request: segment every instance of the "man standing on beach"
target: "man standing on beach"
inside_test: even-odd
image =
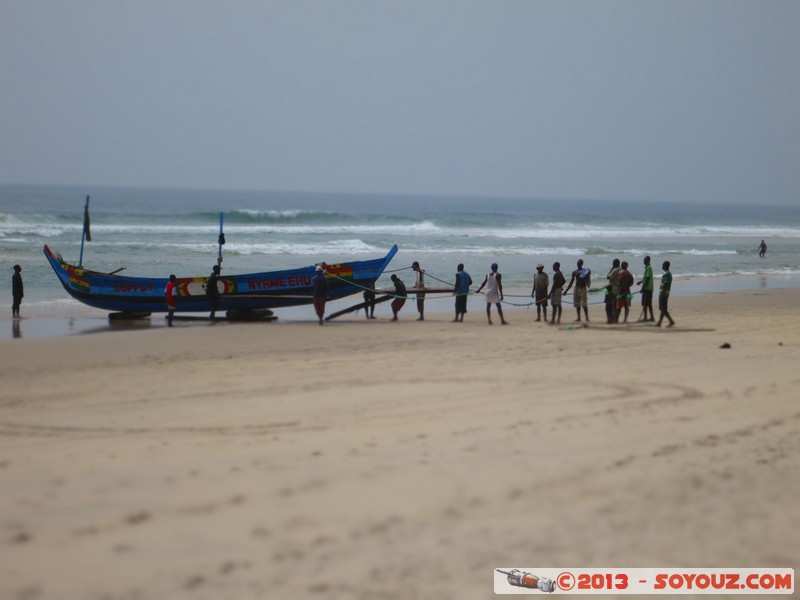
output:
[[[210,319],[215,321],[215,313],[218,307],[220,299],[220,296],[217,284],[220,272],[220,268],[219,265],[215,265],[212,270],[212,274],[210,275],[206,284],[206,294],[210,307]]]
[[[20,307],[24,293],[23,281],[21,275],[21,266],[17,264],[13,266],[14,273],[12,276],[12,318],[20,318]]]
[[[418,290],[425,288],[425,271],[420,266],[419,262],[415,261],[412,264],[412,269],[416,272],[415,289],[416,289],[417,309],[420,315],[417,320],[421,321],[424,320],[424,313],[425,293]]]
[[[665,316],[669,321],[668,327],[672,327],[675,323],[668,311],[668,302],[671,289],[672,279],[672,275],[669,269],[671,265],[669,261],[665,261],[662,266],[664,273],[661,279],[659,299],[659,304],[660,316],[656,326],[661,327],[662,320]]]
[[[612,263],[612,267],[607,276],[608,283],[605,301],[607,320],[609,324],[617,322],[617,312],[616,307],[619,290],[619,282],[620,260],[615,258]]]
[[[591,284],[591,269],[583,267],[584,261],[580,258],[577,262],[577,269],[572,272],[570,282],[564,293],[567,294],[574,284],[575,288],[574,290],[573,301],[577,314],[576,322],[581,322],[581,308],[583,308],[587,323],[589,322],[588,309],[588,289]]]
[[[165,288],[165,292],[166,302],[168,310],[168,314],[167,318],[169,327],[173,325],[173,321],[174,313],[177,307],[177,301],[178,291],[176,275],[171,274]]]
[[[503,292],[502,288],[501,275],[498,271],[498,267],[497,263],[492,263],[491,269],[478,289],[475,293],[480,293],[485,285],[487,288],[485,298],[487,305],[486,311],[489,325],[493,324],[491,318],[491,304],[495,304],[499,315],[501,319],[501,324],[506,325],[507,323],[504,318],[501,305],[503,298]]]
[[[765,258],[767,250],[767,246],[763,238],[759,246],[759,257],[761,258]]]
[[[642,279],[637,285],[641,285],[642,303],[642,314],[639,322],[654,322],[653,302],[654,282],[653,273],[650,256],[644,256],[644,273]],[[649,310],[649,319],[648,317]]]
[[[624,308],[624,323],[627,323],[631,302],[631,289],[634,283],[634,277],[628,270],[628,265],[627,261],[622,261],[618,277],[618,292],[616,308],[616,321],[617,323],[621,312]]]
[[[544,271],[544,264],[538,263],[536,267],[537,271],[533,277],[533,287],[531,296],[534,300],[536,305],[537,315],[536,322],[541,321],[541,315],[543,309],[544,313],[544,320],[547,321],[547,308],[549,281],[549,277]]]
[[[391,279],[395,287],[395,297],[391,304],[393,315],[392,321],[398,321],[398,313],[406,302],[407,296],[407,290],[403,281],[395,274],[392,274]]]
[[[367,319],[375,319],[374,315],[375,305],[375,300],[376,294],[374,286],[374,283],[364,288],[363,297],[364,299],[365,315]]]
[[[319,325],[323,325],[323,319],[325,310],[325,306],[329,292],[328,283],[322,266],[317,266],[316,269],[315,275],[312,279],[313,299],[314,308],[319,320]]]
[[[566,282],[564,275],[560,270],[560,262],[555,262],[553,265],[554,274],[553,275],[553,284],[550,296],[553,311],[551,319],[551,324],[560,324],[560,322],[562,311],[562,290],[563,286]]]
[[[454,288],[455,302],[455,318],[453,322],[463,322],[464,315],[467,311],[467,300],[469,293],[469,287],[473,283],[469,274],[464,271],[464,264],[458,264]]]

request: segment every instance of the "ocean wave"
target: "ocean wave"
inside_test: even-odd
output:
[[[337,260],[344,260],[349,256],[355,255],[380,254],[386,252],[388,248],[379,248],[365,243],[360,240],[355,239],[351,240],[339,240],[313,244],[291,243],[235,244],[225,244],[223,253],[243,256],[252,255],[289,255],[320,256],[327,255],[332,256]]]
[[[513,245],[507,246],[484,245],[478,246],[430,246],[423,244],[406,244],[404,248],[427,254],[479,254],[538,256],[536,255],[561,256],[608,256],[631,257],[658,256],[739,256],[739,252],[735,250],[703,249],[692,248],[682,249],[626,249],[615,247],[594,247],[586,248],[579,246],[517,246]]]
[[[77,215],[44,214],[38,213],[0,213],[0,226],[4,226],[48,224],[67,223],[78,222],[82,223],[83,219],[83,214],[82,212]]]
[[[683,255],[688,256],[724,256],[728,255],[735,256],[741,254],[736,250],[706,249],[691,248],[677,249],[645,249],[594,246],[587,249],[586,254],[590,256],[596,256],[619,255],[643,257],[648,255],[653,256],[662,256],[666,255],[679,256]]]
[[[395,235],[399,236],[439,234],[443,231],[428,220],[405,225],[346,225],[342,224],[320,225],[235,225],[223,227],[227,238],[238,234],[247,235],[336,235],[346,234],[367,235]],[[94,238],[101,239],[103,235],[154,235],[164,238],[174,235],[208,236],[216,240],[219,226],[139,224],[111,225],[107,224],[92,224],[91,229]],[[70,226],[13,228],[12,230],[0,227],[0,232],[43,237],[54,237],[70,233],[77,233],[79,238],[83,225]]]
[[[6,237],[13,236],[26,236],[38,238],[56,238],[66,234],[77,234],[79,238],[82,229],[82,225],[45,225],[41,224],[37,225],[30,225],[16,224],[11,226],[5,225],[0,227],[0,236]]]
[[[460,238],[469,239],[527,240],[576,242],[598,240],[636,241],[690,239],[743,239],[751,240],[800,239],[800,227],[780,226],[734,226],[718,225],[668,226],[648,223],[593,225],[561,221],[543,222],[530,225],[510,222],[507,226],[494,223],[485,227],[460,226],[445,218],[414,219],[371,215],[350,215],[334,212],[295,210],[260,210],[239,209],[226,213],[225,234],[349,235],[384,235],[434,237],[440,239]],[[157,222],[145,222],[142,215],[112,215],[92,220],[92,235],[114,234],[127,235],[155,234],[163,236],[174,234],[217,235],[219,222],[209,214],[198,213],[191,215],[159,216]],[[3,213],[0,217],[0,235],[51,237],[81,233],[82,218],[41,215],[19,215]]]
[[[677,278],[713,278],[733,276],[794,276],[800,273],[800,266],[796,267],[787,266],[783,267],[760,269],[752,269],[748,268],[736,269],[730,269],[722,271],[712,272],[688,272],[673,275]]]
[[[417,244],[408,244],[403,247],[403,251],[411,251],[421,254],[471,255],[522,256],[560,255],[571,256],[581,256],[585,254],[585,249],[581,248],[559,247],[541,247],[509,246],[505,247],[497,246],[463,246],[457,247],[429,246]]]
[[[455,230],[446,230],[444,234],[462,235],[470,237],[509,239],[521,238],[530,239],[559,239],[572,240],[615,239],[621,240],[632,239],[718,238],[746,238],[753,239],[800,238],[800,228],[784,227],[734,226],[704,227],[695,226],[679,227],[667,227],[656,225],[635,224],[628,227],[612,226],[592,226],[569,223],[543,223],[534,227],[478,228]]]
[[[693,249],[679,250],[657,251],[651,252],[654,254],[673,254],[680,255],[703,256],[714,256],[733,255],[737,255],[740,253],[735,250],[704,250],[691,248]]]
[[[335,255],[345,258],[349,255],[380,254],[387,252],[388,247],[379,247],[368,244],[358,239],[346,239],[315,243],[277,242],[257,243],[226,243],[223,247],[223,255],[292,255],[313,256],[322,254]],[[116,247],[122,249],[154,251],[167,251],[174,254],[183,252],[188,253],[210,255],[216,254],[219,248],[218,243],[197,243],[193,241],[179,242],[159,242],[131,241],[123,244],[93,243],[92,247]]]
[[[246,223],[266,223],[309,220],[315,221],[319,220],[346,219],[347,215],[334,212],[296,209],[282,210],[265,210],[243,209],[235,209],[224,213],[225,217],[225,222]]]

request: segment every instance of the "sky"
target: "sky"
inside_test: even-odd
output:
[[[0,183],[63,184],[536,198],[800,204],[800,2],[793,0],[280,0],[0,0]]]

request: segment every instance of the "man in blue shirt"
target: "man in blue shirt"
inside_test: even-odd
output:
[[[467,299],[469,292],[469,286],[473,283],[469,274],[464,271],[464,264],[458,264],[454,289],[455,301],[455,318],[453,322],[463,322],[464,315],[467,311]]]

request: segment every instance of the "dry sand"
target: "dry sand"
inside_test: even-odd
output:
[[[315,322],[207,325],[2,342],[0,426],[0,599],[340,598],[375,599],[491,598],[494,566],[677,567],[795,567],[800,557],[800,289],[751,291],[672,299],[676,328],[616,327],[571,328],[574,310],[566,304],[562,328],[535,323],[533,310],[508,310],[509,327],[487,326],[483,312],[470,311],[464,324],[452,324],[449,311],[416,323],[413,303],[407,304],[398,323],[352,316],[319,327]]]

